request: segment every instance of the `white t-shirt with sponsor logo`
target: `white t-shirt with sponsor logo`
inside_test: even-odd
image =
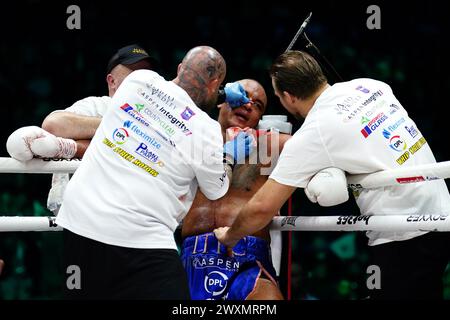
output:
[[[211,200],[219,199],[227,192],[229,183],[223,165],[223,141],[220,124],[198,108],[184,90],[171,81],[167,81],[153,71],[139,70],[130,74],[123,82],[115,94],[91,143],[84,156],[81,164],[67,186],[63,204],[57,217],[57,223],[67,229],[82,236],[113,245],[136,248],[177,248],[172,234],[191,206],[198,187]]]
[[[414,122],[393,94],[391,88],[385,83],[370,79],[356,79],[348,82],[338,83],[329,87],[321,94],[308,114],[302,126],[285,145],[276,167],[270,177],[281,184],[304,188],[315,173],[327,167],[338,167],[351,174],[371,173],[382,170],[437,162],[427,142]],[[438,180],[429,182],[413,183],[396,186],[372,189],[354,190],[355,197],[362,215],[450,214],[450,196],[444,180]],[[409,239],[425,233],[423,232],[378,232],[368,231],[367,235],[369,239],[369,245],[375,245],[393,241]]]

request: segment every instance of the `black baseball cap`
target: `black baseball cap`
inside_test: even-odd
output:
[[[120,64],[124,65],[128,65],[136,63],[143,60],[148,60],[152,68],[155,68],[157,64],[157,60],[153,57],[148,54],[143,48],[136,44],[132,44],[119,49],[110,60],[107,67],[107,73],[110,73],[113,68]]]

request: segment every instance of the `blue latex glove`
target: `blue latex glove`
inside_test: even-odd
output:
[[[232,83],[227,83],[224,88],[225,94],[226,95],[225,100],[229,105],[232,109],[233,108],[239,107],[245,104],[250,102],[250,100],[247,96],[247,94],[243,87],[240,83],[236,82]]]
[[[235,164],[245,164],[245,158],[251,154],[254,148],[253,141],[253,136],[245,132],[240,132],[234,139],[225,143],[224,148],[224,153],[227,154],[233,158]]]

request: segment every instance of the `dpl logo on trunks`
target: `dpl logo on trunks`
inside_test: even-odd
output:
[[[227,275],[221,272],[217,271],[213,271],[206,275],[204,282],[204,289],[214,297],[220,296],[220,295],[224,293],[227,287],[228,281],[229,279]]]

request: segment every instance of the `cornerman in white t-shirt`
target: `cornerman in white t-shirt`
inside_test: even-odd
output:
[[[44,120],[43,127],[53,133],[62,136],[58,137],[37,127],[29,127],[18,129],[11,135],[8,143],[10,155],[18,160],[25,161],[32,156],[46,156],[69,158],[73,155],[63,155],[53,154],[52,140],[59,140],[63,137],[78,147],[73,157],[80,157],[84,154],[89,143],[100,123],[101,119],[108,109],[112,102],[111,98],[124,78],[136,68],[149,69],[157,63],[153,58],[149,59],[147,54],[137,44],[120,49],[108,64],[108,72],[107,81],[110,96],[98,97],[90,97],[80,100],[64,110],[58,110],[53,112]],[[248,102],[247,93],[239,82],[227,84],[220,92],[219,100],[222,102],[226,101],[228,105],[235,107]],[[61,206],[63,196],[59,184],[55,184],[59,195],[55,197],[55,185],[54,183],[49,196],[49,205],[53,204],[56,199]],[[35,139],[46,142],[37,153],[34,147]],[[45,133],[44,137],[36,137],[34,133],[38,130]],[[64,174],[54,174],[54,177],[67,176]],[[68,176],[62,180],[68,183]],[[82,136],[83,140],[75,140]],[[63,181],[58,177],[58,181]],[[26,154],[27,158],[22,157]],[[124,64],[133,62],[133,64]]]
[[[226,245],[232,247],[244,236],[251,234],[264,227],[297,188],[304,188],[310,199],[324,206],[336,205],[349,199],[344,171],[350,174],[365,174],[390,169],[436,162],[429,145],[414,122],[395,97],[390,87],[382,82],[370,79],[357,79],[330,86],[316,60],[306,53],[299,51],[288,51],[277,58],[270,70],[274,90],[282,105],[294,116],[306,118],[303,125],[285,145],[277,165],[269,179],[242,210],[231,227],[216,229],[216,236]],[[379,266],[381,273],[381,289],[370,291],[370,297],[376,299],[441,299],[443,290],[442,277],[450,258],[450,233],[402,232],[369,232],[367,234],[372,258],[371,264]],[[362,215],[373,215],[450,214],[450,195],[443,179],[435,181],[372,189],[353,190]],[[327,175],[315,175],[326,168]]]
[[[177,77],[172,81],[167,81],[156,73],[148,70],[139,70],[132,73],[125,79],[113,97],[111,103],[84,156],[82,163],[67,186],[63,204],[55,222],[64,227],[65,247],[65,267],[78,266],[81,271],[81,290],[65,290],[68,298],[94,298],[189,299],[189,292],[185,273],[178,255],[173,232],[192,204],[198,186],[209,199],[218,199],[228,191],[230,168],[229,162],[240,161],[234,151],[233,144],[246,151],[238,156],[246,156],[251,150],[250,136],[243,134],[227,144],[228,156],[223,158],[223,144],[220,125],[204,112],[216,104],[219,87],[225,76],[226,68],[224,58],[211,47],[202,46],[190,50],[178,68]]]
[[[48,115],[44,120],[41,128],[34,126],[20,128],[10,135],[7,145],[8,153],[14,158],[20,161],[26,161],[36,156],[54,158],[81,158],[84,154],[101,121],[102,117],[108,108],[112,97],[126,76],[136,70],[144,69],[153,70],[158,65],[158,61],[137,44],[132,44],[121,48],[112,56],[107,65],[106,80],[108,87],[108,96],[91,96],[80,100],[63,110],[57,110]],[[57,215],[62,202],[64,189],[69,179],[69,174],[52,174],[52,187],[49,193],[47,204],[48,209]]]
[[[158,67],[159,63],[155,58],[147,53],[143,48],[136,44],[132,44],[121,48],[114,54],[108,62],[106,80],[108,87],[108,96],[92,96],[79,100],[66,109],[53,111],[44,120],[41,128],[34,126],[22,127],[13,132],[8,138],[7,149],[10,156],[20,161],[27,161],[35,157],[72,159],[73,158],[81,158],[85,152],[111,102],[112,97],[122,82],[131,72],[142,69],[153,70]],[[47,208],[56,215],[62,203],[64,191],[69,179],[69,174],[52,174],[52,187],[48,195]],[[221,89],[219,99],[221,103],[225,101],[231,106],[235,107],[248,102],[244,88],[238,83],[230,83]]]

